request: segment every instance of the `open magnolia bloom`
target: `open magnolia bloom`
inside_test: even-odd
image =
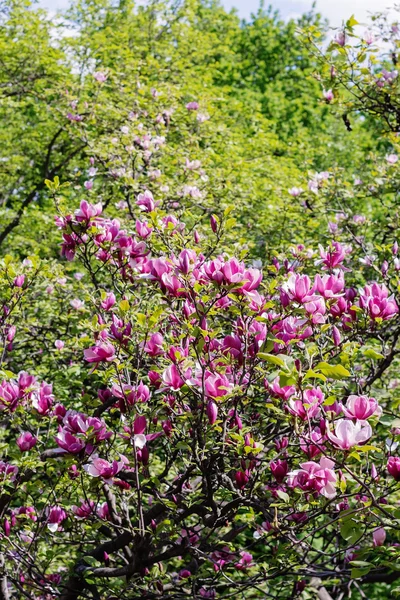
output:
[[[336,447],[344,450],[348,450],[354,446],[364,444],[372,435],[372,429],[368,422],[356,421],[355,424],[352,420],[344,419],[339,419],[339,420],[335,422],[334,434],[329,429],[327,434],[329,439]]]

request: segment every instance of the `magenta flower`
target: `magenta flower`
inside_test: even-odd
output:
[[[329,299],[337,297],[343,292],[345,284],[343,274],[339,273],[338,275],[324,275],[321,277],[318,273],[315,277],[314,290],[321,294],[325,299]]]
[[[381,416],[382,410],[375,399],[364,396],[360,396],[350,395],[347,400],[346,405],[342,407],[345,416],[350,419],[366,420],[372,416]]]
[[[238,563],[235,564],[235,568],[239,570],[245,570],[250,567],[253,566],[252,561],[253,557],[250,553],[246,551],[243,551],[239,553],[241,557]]]
[[[37,438],[34,436],[29,432],[24,432],[17,438],[16,442],[21,452],[25,452],[30,450],[31,449],[35,446],[37,442]]]
[[[295,394],[296,389],[295,386],[286,386],[280,387],[279,382],[279,377],[276,377],[271,385],[265,381],[265,385],[272,395],[280,398],[285,401]]]
[[[323,263],[325,269],[335,269],[339,268],[343,270],[346,270],[342,264],[350,250],[349,248],[344,248],[339,242],[333,241],[330,246],[326,251],[320,245],[320,255],[321,259],[319,262]]]
[[[199,105],[198,102],[194,101],[193,101],[186,104],[186,109],[189,111],[194,111],[199,109]]]
[[[154,199],[153,195],[149,190],[145,190],[144,193],[140,193],[136,202],[136,203],[140,208],[146,212],[153,212],[157,206],[159,206],[160,202],[155,202]]]
[[[77,519],[81,520],[89,518],[91,516],[96,514],[97,505],[93,500],[85,501],[81,500],[81,506],[72,506],[72,511]]]
[[[57,350],[62,350],[64,348],[65,344],[62,340],[56,340],[54,344]]]
[[[84,356],[86,361],[91,363],[106,362],[110,362],[114,360],[116,356],[114,347],[111,343],[103,341],[89,348],[84,350]]]
[[[314,299],[314,289],[311,285],[311,281],[308,275],[291,275],[287,281],[282,286],[281,300],[283,305],[286,306],[291,302],[298,302],[299,304],[303,304],[303,302],[309,302]]]
[[[212,425],[216,422],[218,415],[218,409],[217,405],[214,401],[210,400],[209,400],[206,411],[207,413],[208,420],[210,425]]]
[[[302,400],[298,399],[297,400],[293,399],[289,400],[287,407],[289,411],[292,415],[298,416],[301,420],[305,420],[313,418],[319,415],[321,406],[324,400],[324,395],[320,388],[312,388],[304,391]]]
[[[4,380],[0,385],[0,411],[5,410],[9,410],[10,412],[14,412],[18,406],[20,395],[20,391],[19,387],[15,382],[11,381],[8,382]]]
[[[386,537],[386,532],[384,528],[383,527],[379,527],[373,531],[373,544],[375,547],[383,545],[385,541]]]
[[[389,296],[388,290],[384,284],[380,285],[376,283],[372,283],[371,285],[366,285],[360,295],[359,303],[360,307],[366,310],[372,320],[378,319],[387,320],[393,317],[399,310],[393,295]]]
[[[84,470],[90,475],[94,477],[100,477],[109,483],[113,482],[112,480],[114,476],[118,474],[129,462],[125,456],[121,455],[119,461],[115,460],[111,463],[106,460],[100,458],[96,455],[93,455],[90,463],[84,465]]]
[[[163,383],[166,388],[173,391],[177,391],[182,388],[185,383],[181,377],[178,370],[176,365],[173,364],[167,368],[163,373],[162,378]]]
[[[52,385],[42,381],[42,383],[39,390],[35,390],[32,394],[32,406],[36,409],[38,413],[44,416],[48,415],[53,404],[54,400],[54,396],[52,392]]]
[[[271,471],[273,475],[277,482],[278,483],[282,483],[284,480],[288,472],[288,464],[286,460],[281,460],[279,459],[275,461],[271,461],[270,466]]]
[[[112,292],[107,294],[104,300],[102,300],[101,305],[102,308],[107,311],[111,309],[115,304],[116,303],[116,299],[114,293],[113,294]]]
[[[371,427],[368,423],[359,421],[354,422],[346,419],[340,419],[335,422],[335,435],[329,429],[327,432],[328,437],[333,444],[340,449],[347,450],[356,445],[360,445],[367,441],[372,435],[372,431]]]
[[[58,530],[59,526],[67,517],[66,513],[61,507],[55,506],[47,509],[48,516],[47,514],[47,527],[53,534]]]
[[[335,497],[336,493],[335,486],[336,488],[337,477],[333,469],[334,465],[333,461],[325,457],[322,457],[319,464],[313,461],[305,462],[300,465],[301,469],[289,473],[289,482],[290,487],[298,487],[304,491],[317,493],[329,498]]]
[[[102,204],[100,203],[93,205],[84,200],[80,203],[80,207],[75,213],[76,220],[79,222],[89,221],[93,218],[99,216],[102,212]]]
[[[327,103],[329,103],[333,101],[334,99],[334,94],[331,88],[327,90],[323,90],[323,96]]]
[[[15,481],[16,477],[18,473],[18,467],[5,462],[0,460],[0,472],[1,480],[8,478],[11,482]]]
[[[156,333],[151,335],[151,336],[147,342],[144,347],[144,351],[148,354],[153,357],[164,354],[163,345],[164,340],[162,335],[160,333]]]
[[[21,288],[23,287],[25,280],[25,275],[18,275],[14,280],[14,286]]]
[[[58,446],[62,449],[71,454],[78,454],[84,449],[86,444],[85,441],[70,433],[64,429],[60,429],[55,439]]]
[[[387,462],[387,469],[389,473],[396,481],[400,481],[400,458],[398,457],[390,456]]]
[[[227,395],[231,391],[233,386],[225,375],[214,374],[208,371],[205,374],[205,392],[208,397],[215,398],[219,398]]]

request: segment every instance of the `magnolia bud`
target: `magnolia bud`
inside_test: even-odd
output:
[[[213,233],[217,233],[218,225],[217,226],[217,221],[214,215],[211,215],[210,220],[211,230],[212,228]]]
[[[207,415],[210,425],[212,425],[216,422],[218,414],[218,409],[217,405],[214,401],[210,400],[207,405],[207,410],[206,408]]]
[[[332,335],[335,346],[339,346],[341,342],[341,336],[339,331],[337,327],[335,326],[333,326],[332,331]]]

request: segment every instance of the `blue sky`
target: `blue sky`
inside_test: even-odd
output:
[[[376,12],[385,8],[393,6],[395,0],[317,0],[317,8],[323,15],[327,17],[332,25],[339,26],[343,20],[347,20],[353,13],[359,22],[363,22],[366,18],[369,12]],[[272,0],[271,3],[275,8],[279,9],[282,15],[286,18],[298,16],[310,9],[313,0]],[[223,4],[228,8],[234,7],[237,8],[241,17],[246,17],[252,12],[257,10],[259,4],[259,0],[222,0]],[[68,4],[68,0],[40,0],[40,4],[51,10],[55,10],[64,7]],[[266,4],[270,3],[266,0]]]

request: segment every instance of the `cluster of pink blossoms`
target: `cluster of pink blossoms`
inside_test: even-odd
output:
[[[372,326],[377,321],[391,319],[398,311],[398,306],[384,284],[372,283],[359,292],[345,284],[346,264],[353,250],[334,241],[325,249],[320,247],[320,259],[316,261],[326,273],[316,274],[313,281],[308,275],[295,272],[295,263],[285,262],[286,277],[278,290],[268,297],[260,294],[261,270],[222,255],[210,261],[194,250],[184,249],[177,255],[152,257],[148,243],[154,231],[154,217],[151,226],[144,220],[136,220],[136,237],[127,234],[118,221],[101,217],[103,207],[82,202],[76,214],[56,221],[64,231],[63,254],[71,260],[79,246],[91,244],[97,247],[96,260],[117,266],[123,279],[156,285],[169,302],[177,302],[171,325],[178,327],[180,322],[199,323],[204,339],[202,353],[193,362],[191,345],[194,339],[189,336],[178,345],[169,345],[162,331],[151,333],[142,346],[143,354],[159,364],[148,371],[149,384],[142,381],[133,386],[122,379],[100,394],[104,402],[114,399],[123,413],[140,403],[149,403],[153,394],[165,393],[166,410],[183,411],[176,404],[176,394],[184,388],[197,390],[204,400],[204,414],[211,427],[221,418],[228,418],[228,426],[242,428],[242,417],[229,401],[249,383],[249,374],[244,367],[247,358],[255,359],[267,340],[268,333],[273,336],[273,353],[291,354],[294,342],[299,345],[313,335],[315,327],[328,326],[334,346],[341,346],[342,335],[350,331],[359,318],[366,318]],[[332,460],[324,455],[336,449],[346,451],[363,444],[373,435],[369,419],[380,417],[381,409],[373,397],[350,395],[345,404],[336,401],[326,405],[324,392],[318,387],[280,386],[277,380],[265,383],[267,393],[281,400],[285,411],[301,423],[300,447],[310,461],[300,464],[300,469],[290,472],[285,457],[271,462],[271,471],[278,485],[297,487],[308,493],[334,497],[337,478]],[[102,327],[93,346],[85,350],[85,360],[90,363],[108,363],[124,355],[132,333],[132,323],[116,316],[116,297],[109,293],[100,301],[104,314],[98,317]],[[223,312],[235,302],[234,297],[246,303],[253,319],[237,318],[230,333],[221,338],[207,335],[209,328],[205,307],[195,290],[196,285],[209,287],[215,295],[214,308]],[[85,436],[85,425],[77,429],[63,423],[57,438],[57,444],[68,452],[79,454],[84,448],[89,455],[101,440],[93,434],[89,446]],[[110,481],[128,465],[124,457],[110,462],[92,454],[91,461],[85,468],[88,474]],[[236,486],[241,489],[245,487],[258,463],[251,450],[259,445],[247,435],[244,440],[249,458],[239,460],[240,468],[235,474]],[[131,429],[126,429],[124,437],[134,440],[138,459],[148,464],[147,436],[137,420]],[[156,215],[159,204],[148,190],[138,195],[137,204],[142,211]],[[185,228],[174,216],[166,216],[158,220],[161,228],[167,228],[170,235]],[[172,423],[167,419],[162,422],[162,431],[150,436],[171,435]],[[277,302],[282,306],[279,312],[264,308]],[[319,464],[311,460],[322,454]],[[275,260],[276,270],[281,271],[281,265]],[[210,227],[217,231],[215,218]]]

